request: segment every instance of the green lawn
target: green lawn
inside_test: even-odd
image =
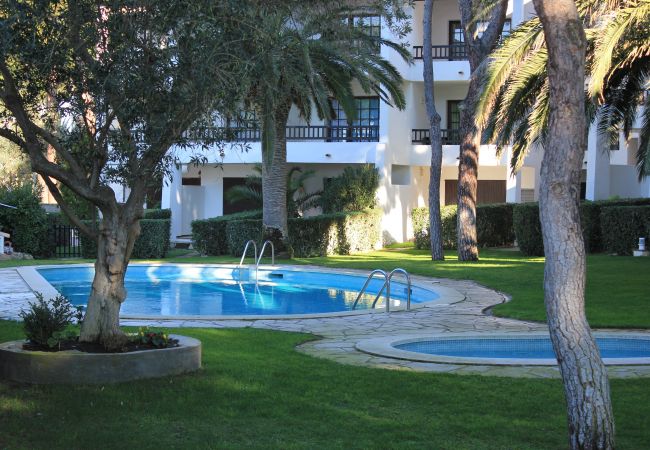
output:
[[[203,369],[196,374],[119,385],[67,387],[0,384],[0,448],[394,448],[566,448],[565,408],[560,381],[429,374],[354,367],[306,356],[292,349],[310,335],[254,330],[174,329],[203,341]],[[542,320],[542,259],[525,258],[508,251],[483,251],[478,264],[461,264],[451,259],[442,263],[431,263],[425,251],[394,249],[365,255],[296,260],[300,263],[368,269],[403,267],[413,273],[453,278],[468,278],[513,295],[513,302],[498,308],[498,314]],[[593,326],[650,327],[647,275],[650,264],[648,260],[594,255],[589,257],[587,310]],[[650,428],[646,426],[650,412],[649,379],[611,381],[619,449],[650,448]],[[0,341],[22,338],[19,324],[0,320]],[[233,258],[184,258],[179,255],[169,261],[188,262],[226,262]]]

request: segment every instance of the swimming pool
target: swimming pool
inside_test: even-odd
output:
[[[498,335],[488,334],[480,336],[476,335],[426,336],[406,336],[366,340],[357,344],[358,349],[371,354],[416,361],[457,364],[501,365],[557,365],[549,335],[544,333],[518,333],[509,335]],[[612,365],[650,364],[650,334],[630,333],[596,332],[595,337],[605,364]]]
[[[299,267],[260,267],[256,278],[254,269],[240,268],[230,265],[149,265],[131,264],[128,269],[125,280],[127,299],[121,307],[122,317],[254,317],[332,315],[368,312],[383,283],[383,279],[373,279],[354,312],[350,309],[366,279],[366,275],[340,271]],[[93,266],[72,266],[40,267],[36,270],[39,276],[76,305],[86,305],[94,273]],[[425,303],[440,300],[440,294],[434,286],[423,286],[416,283],[411,288],[412,307],[421,306]],[[406,301],[406,284],[394,279],[391,288],[391,308],[404,308]],[[377,304],[382,307],[384,299],[383,295]]]

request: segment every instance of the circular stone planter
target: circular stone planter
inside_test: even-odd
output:
[[[96,384],[113,383],[172,375],[176,375],[197,370],[201,367],[201,344],[199,340],[184,336],[172,335],[179,343],[178,347],[122,353],[89,353],[73,350],[57,352],[27,351],[22,348],[24,341],[13,341],[0,344],[0,379],[37,384]]]

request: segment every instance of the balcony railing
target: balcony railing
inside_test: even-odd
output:
[[[460,133],[458,129],[441,129],[442,145],[460,145]],[[417,144],[430,145],[430,129],[412,129],[412,143]]]
[[[379,138],[379,126],[287,126],[285,134],[287,141],[313,141],[336,142],[377,142]],[[188,130],[184,135],[187,140],[193,142],[211,141],[252,142],[261,141],[261,129],[254,127],[206,127]]]
[[[449,45],[432,45],[433,59],[436,60],[448,60],[452,61],[459,60],[467,60],[467,54],[465,44],[453,44]],[[413,46],[414,59],[423,59],[423,46]]]

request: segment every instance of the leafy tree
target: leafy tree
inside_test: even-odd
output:
[[[585,54],[587,43],[581,19],[573,0],[533,0],[542,25],[548,54],[547,72],[548,100],[548,128],[543,140],[545,150],[542,164],[540,188],[540,214],[545,256],[544,295],[551,339],[563,379],[568,415],[569,442],[572,449],[614,449],[614,425],[607,372],[585,316],[585,303],[586,257],[579,216],[579,179],[576,175],[581,170],[586,144],[586,123],[584,109]]]
[[[240,2],[214,2],[199,0],[139,0],[127,3],[110,0],[102,4],[88,0],[52,1],[34,0],[29,2],[5,1],[0,6],[0,136],[19,146],[29,157],[33,170],[42,176],[61,209],[81,231],[97,240],[98,254],[88,307],[81,328],[81,341],[98,341],[110,348],[120,347],[127,339],[119,327],[119,309],[126,296],[123,281],[143,213],[145,191],[150,183],[164,173],[173,156],[169,151],[173,145],[188,145],[182,134],[209,111],[224,108],[239,97],[237,93],[246,80],[241,71],[247,66],[237,56],[244,53],[237,50],[248,18]],[[88,227],[73,213],[54,180],[97,207],[103,215],[97,230]],[[122,205],[108,185],[112,180],[130,187],[130,195]],[[57,155],[54,161],[45,158],[47,146],[51,146]]]
[[[28,159],[23,154],[18,146],[3,139],[0,143],[0,187],[20,186],[31,180],[31,170]]]
[[[314,175],[315,171],[311,170],[304,171],[298,167],[292,167],[287,174],[287,197],[286,197],[288,217],[300,217],[301,213],[317,205],[321,192],[306,193],[304,185],[305,181]],[[224,193],[227,200],[232,203],[243,201],[247,202],[253,205],[257,208],[261,209],[263,205],[262,184],[262,165],[256,165],[253,169],[258,175],[247,177],[245,185],[234,186]]]
[[[461,261],[478,261],[476,221],[476,211],[479,150],[481,143],[481,133],[475,122],[475,108],[481,93],[484,64],[489,54],[498,42],[503,29],[508,1],[504,0],[459,0],[459,7],[464,35],[464,40],[471,71],[470,81],[467,94],[461,106],[460,113],[460,144],[458,194],[458,256]],[[481,33],[478,26],[486,22],[488,24]]]
[[[324,213],[344,212],[353,211],[361,211],[366,209],[375,208],[377,203],[376,194],[379,184],[379,175],[377,169],[369,165],[364,165],[353,167],[349,166],[345,168],[342,174],[331,179],[326,185],[320,198],[320,203]]]
[[[409,57],[406,49],[378,36],[372,36],[364,31],[363,27],[352,27],[345,18],[356,13],[337,2],[312,2],[290,1],[281,5],[261,1],[256,3],[256,19],[259,35],[249,38],[248,45],[253,83],[248,94],[248,103],[253,106],[261,123],[263,203],[263,222],[267,235],[283,239],[287,237],[286,173],[286,128],[291,107],[295,104],[301,116],[309,122],[313,116],[312,107],[320,119],[334,119],[332,97],[338,101],[349,119],[356,116],[353,88],[355,81],[365,93],[375,93],[386,102],[392,101],[399,109],[406,105],[401,89],[402,79],[396,68],[377,53],[381,45],[387,45],[405,58]],[[382,15],[383,9],[370,7],[362,9],[363,15]]]

